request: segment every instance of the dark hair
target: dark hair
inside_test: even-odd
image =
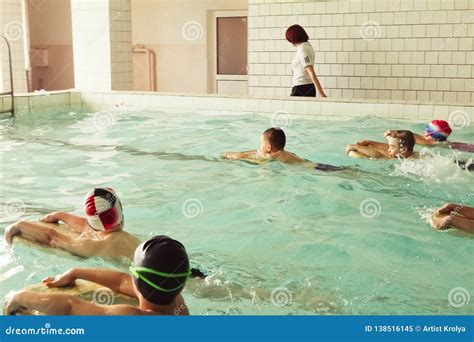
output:
[[[182,290],[187,280],[187,276],[177,275],[189,272],[189,260],[185,248],[181,243],[166,236],[156,236],[139,245],[135,251],[134,257],[133,266],[138,267],[143,267],[163,273],[176,274],[176,276],[164,276],[146,272],[140,274],[149,280],[167,291],[161,291],[151,286],[141,279],[137,278],[134,274],[133,280],[139,292],[149,301],[158,305],[166,305],[172,303],[175,298]]]
[[[299,44],[308,41],[309,37],[305,30],[299,25],[291,25],[286,31],[286,35],[285,33],[286,38],[290,43],[295,44]]]
[[[398,130],[396,135],[397,137],[400,141],[400,147],[404,148],[407,152],[412,152],[415,144],[415,138],[412,132],[407,130]]]
[[[284,131],[280,128],[270,128],[266,130],[263,133],[268,140],[273,149],[279,151],[284,149],[286,142],[286,137]]]

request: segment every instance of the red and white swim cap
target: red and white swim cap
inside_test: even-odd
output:
[[[122,224],[124,219],[122,205],[117,195],[113,189],[104,187],[94,188],[94,189],[87,194],[85,201],[85,213],[88,224],[95,230],[100,231],[119,230],[123,228]]]

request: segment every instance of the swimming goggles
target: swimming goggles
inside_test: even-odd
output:
[[[184,287],[187,279],[191,274],[191,269],[184,273],[170,273],[160,272],[149,268],[143,267],[130,266],[129,269],[134,277],[141,280],[150,286],[160,291],[165,292],[172,292]],[[186,277],[183,283],[176,287],[171,289],[166,289],[156,284],[147,278],[143,273],[148,273],[160,276],[166,278],[173,278]]]

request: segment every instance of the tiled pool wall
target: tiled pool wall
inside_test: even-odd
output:
[[[58,111],[62,110],[73,111],[81,111],[82,109],[81,93],[76,91],[54,91],[52,92],[43,93],[39,94],[33,93],[15,95],[14,99],[15,103],[15,113],[17,117],[21,117],[23,114],[32,113],[39,113],[47,111]],[[11,108],[11,96],[0,96],[0,110],[6,110]],[[7,114],[0,114],[1,115],[9,115]]]
[[[16,115],[20,117],[23,113],[39,113],[49,111],[78,111],[95,112],[100,110],[117,111],[144,111],[161,110],[175,113],[184,112],[203,113],[215,115],[233,115],[256,114],[270,116],[280,113],[290,115],[293,119],[300,118],[329,121],[344,120],[365,116],[371,116],[415,122],[424,122],[434,119],[442,119],[464,125],[472,125],[474,121],[474,105],[470,103],[449,104],[432,102],[426,103],[411,101],[390,101],[351,99],[316,99],[312,98],[266,97],[244,96],[246,97],[230,96],[134,92],[81,92],[73,90],[67,91],[50,92],[41,94],[27,94],[15,96]],[[11,98],[3,95],[0,99],[0,108],[5,109],[10,108]]]
[[[443,101],[447,103],[464,102],[474,102],[474,82],[472,73],[474,69],[474,0],[361,0],[339,1],[275,0],[248,0],[249,54],[249,91],[251,95],[279,96],[288,95],[288,86],[291,82],[291,62],[294,57],[294,48],[285,40],[285,31],[288,26],[298,23],[304,27],[316,52],[316,72],[327,95],[334,98],[366,98],[384,100],[394,100]]]

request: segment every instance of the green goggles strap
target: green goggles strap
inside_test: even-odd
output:
[[[160,291],[165,292],[172,292],[184,287],[187,279],[180,285],[174,288],[170,289],[166,289],[159,286],[154,283],[148,279],[143,275],[139,272],[145,272],[161,276],[166,278],[187,277],[191,274],[191,270],[185,273],[167,273],[161,272],[151,269],[144,267],[138,267],[130,266],[129,269],[132,274],[138,279],[143,281],[152,287]]]

